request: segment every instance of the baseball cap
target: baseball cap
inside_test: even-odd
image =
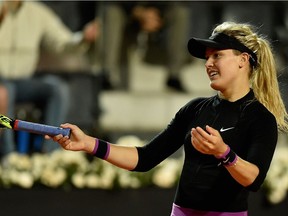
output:
[[[207,48],[212,48],[221,50],[228,49],[232,49],[237,50],[241,52],[245,52],[249,54],[250,58],[249,59],[251,65],[255,68],[257,65],[257,57],[255,53],[250,49],[247,47],[234,37],[229,36],[223,33],[215,33],[207,39],[193,38],[191,38],[188,42],[188,50],[192,56],[203,59],[206,59],[205,53]]]

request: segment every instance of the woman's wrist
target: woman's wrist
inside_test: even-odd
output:
[[[226,146],[226,149],[223,153],[223,151],[217,155],[214,156],[218,159],[220,159],[225,158],[230,151],[230,147],[228,145],[224,145]]]
[[[84,151],[89,154],[92,154],[93,150],[95,146],[95,138],[91,136],[87,135],[84,141]]]
[[[236,163],[238,159],[237,154],[233,151],[231,149],[228,145],[227,148],[225,152],[221,155],[217,157],[215,158],[217,158],[219,162],[218,166],[222,165],[226,167],[228,167],[236,165]]]
[[[110,151],[110,143],[100,139],[96,138],[94,140],[94,147],[91,153],[93,155],[96,157],[100,158],[104,160],[106,160],[108,158]]]

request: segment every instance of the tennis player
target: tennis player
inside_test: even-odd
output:
[[[185,151],[185,158],[181,175],[171,212],[171,216],[248,216],[248,196],[251,191],[257,191],[263,183],[275,150],[279,129],[287,131],[287,115],[278,87],[275,62],[269,41],[256,33],[253,27],[247,24],[225,22],[215,27],[209,39],[191,38],[188,43],[188,49],[191,55],[206,60],[205,66],[211,88],[219,92],[214,96],[193,99],[181,108],[167,127],[158,135],[143,147],[126,147],[113,144],[88,135],[75,125],[63,123],[62,127],[73,129],[70,138],[57,135],[53,139],[65,149],[75,151],[85,151],[126,170],[144,172],[153,168],[183,146]]]

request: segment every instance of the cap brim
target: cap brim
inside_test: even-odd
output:
[[[209,39],[191,38],[188,43],[188,49],[191,55],[198,58],[205,59],[206,59],[206,50],[207,48],[211,48],[219,50],[229,49],[233,49],[237,50],[241,52],[247,52],[250,56],[249,60],[251,65],[254,67],[258,66],[257,65],[257,55],[250,49],[243,44],[238,40],[235,38],[222,33],[218,33],[211,35]]]
[[[229,48],[227,47],[221,43],[216,42],[210,39],[203,39],[195,38],[191,38],[188,42],[188,50],[191,55],[198,58],[205,59],[206,59],[206,49],[209,48],[213,48],[221,50],[221,49],[225,49]]]

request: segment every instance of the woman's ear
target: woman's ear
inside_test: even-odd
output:
[[[244,52],[245,53],[241,53],[241,56],[239,57],[241,57],[239,65],[239,68],[241,68],[246,64],[250,64],[249,61],[249,56],[250,58],[249,54]]]

